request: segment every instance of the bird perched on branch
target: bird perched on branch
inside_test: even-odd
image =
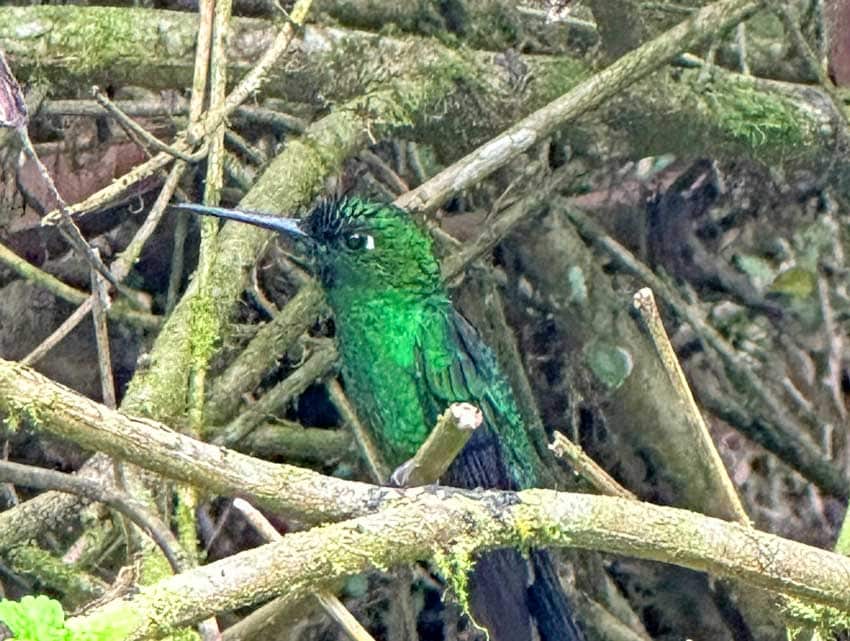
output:
[[[395,468],[414,456],[440,414],[453,402],[469,402],[480,408],[485,420],[441,479],[444,484],[465,488],[524,489],[540,485],[541,467],[511,389],[493,354],[469,323],[454,309],[443,283],[430,239],[404,211],[392,205],[371,203],[354,197],[324,201],[302,220],[196,205],[179,205],[183,209],[260,226],[304,241],[333,312],[345,386],[360,418],[367,424],[386,462]],[[512,549],[483,554],[470,577],[470,605],[475,622],[486,627],[493,641],[532,641],[538,635],[542,641],[576,641],[584,638],[575,623],[549,554],[536,549],[525,558]]]

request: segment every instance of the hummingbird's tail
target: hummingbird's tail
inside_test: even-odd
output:
[[[486,553],[478,559],[469,579],[469,598],[472,615],[476,622],[488,630],[490,641],[584,641],[584,635],[573,620],[571,607],[560,583],[551,556],[544,550],[533,550],[526,558],[511,548]],[[517,490],[517,484],[507,470],[500,443],[491,430],[485,426],[476,430],[460,454],[443,477],[447,484],[457,487],[494,487]]]
[[[524,558],[517,551],[508,549],[488,553],[478,560],[470,577],[470,607],[476,623],[487,629],[490,641],[533,641],[538,638],[542,641],[584,641],[584,636],[573,620],[570,606],[562,589],[550,555],[544,550],[533,550],[528,558]],[[538,634],[533,633],[535,627]]]
[[[542,549],[531,552],[531,561],[534,572],[534,579],[528,590],[529,609],[536,622],[540,637],[544,641],[564,640],[569,641],[584,641],[584,636],[572,617],[572,611],[557,575],[551,555]]]
[[[527,600],[527,562],[514,550],[499,550],[490,552],[478,559],[469,577],[469,604],[472,617],[477,625],[486,628],[490,641],[533,641],[532,627],[533,623]]]

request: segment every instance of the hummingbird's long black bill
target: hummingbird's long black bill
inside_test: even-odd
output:
[[[285,235],[305,238],[309,237],[299,226],[297,219],[269,215],[264,213],[231,209],[188,203],[171,204],[171,208],[184,210],[199,214],[237,221],[272,230]]]

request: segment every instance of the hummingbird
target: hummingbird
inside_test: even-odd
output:
[[[176,205],[181,209],[263,227],[303,242],[333,313],[344,385],[360,419],[366,423],[386,463],[395,468],[413,457],[448,404],[467,401],[479,408],[485,419],[442,478],[443,485],[472,489],[483,488],[515,491],[540,486],[544,466],[532,444],[512,390],[493,353],[469,322],[455,309],[444,284],[430,235],[420,228],[405,211],[393,205],[370,202],[353,196],[322,200],[308,215],[297,220],[263,213],[190,204]],[[584,637],[573,618],[550,555],[544,550],[534,550],[525,558],[514,550],[497,550],[479,558],[470,577],[470,608],[475,622],[486,628],[492,641],[583,641]]]

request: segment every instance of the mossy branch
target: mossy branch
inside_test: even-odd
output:
[[[304,39],[312,44],[295,48],[305,52],[297,64],[277,66],[263,87],[264,95],[311,102],[319,94],[343,110],[351,97],[378,92],[390,82],[414,83],[433,100],[410,111],[408,97],[401,92],[395,111],[366,103],[360,113],[370,130],[388,123],[411,127],[408,132],[455,157],[512,124],[516,119],[566,93],[581,80],[592,83],[582,94],[601,106],[599,117],[630,142],[634,157],[660,153],[726,157],[746,155],[764,163],[824,168],[827,151],[834,148],[843,125],[826,95],[814,87],[772,82],[714,68],[708,82],[699,69],[662,73],[635,83],[648,67],[655,70],[700,39],[715,36],[724,26],[753,12],[760,2],[726,2],[710,4],[699,14],[624,57],[608,69],[594,76],[583,59],[566,56],[522,56],[528,83],[522,90],[490,51],[456,50],[433,39],[379,37],[369,33],[307,26]],[[120,7],[0,7],[0,43],[9,53],[17,72],[25,79],[29,73],[49,74],[54,83],[90,84],[98,82],[172,88],[190,85],[196,17],[191,14]],[[254,19],[235,19],[228,53],[234,77],[249,69],[257,51],[244,45],[270,40],[276,27],[272,23]],[[79,39],[109,36],[109,46],[80,62],[78,53],[91,45]],[[594,122],[586,120],[568,135],[578,142],[598,133]],[[376,62],[367,66],[347,64],[353,54]],[[35,25],[24,37],[15,28],[16,24]],[[132,24],[132,34],[124,34],[124,22]]]
[[[275,464],[185,436],[158,422],[129,416],[92,401],[50,380],[27,367],[0,359],[0,411],[7,423],[44,431],[114,457],[217,494],[249,497],[256,503],[273,511],[287,513],[309,522],[344,519],[370,510],[369,505],[377,506],[397,495],[396,491],[358,483],[350,484],[298,467]],[[7,521],[15,521],[15,511],[0,512],[0,532]]]
[[[330,586],[338,578],[372,569],[384,569],[446,553],[459,546],[466,550],[481,552],[499,547],[564,546],[598,550],[671,563],[721,576],[733,577],[751,584],[843,610],[850,610],[850,559],[738,525],[673,508],[655,506],[619,498],[531,490],[518,493],[454,491],[431,487],[407,491],[404,499],[382,512],[288,536],[281,540],[161,581],[67,623],[78,631],[122,620],[127,639],[163,636],[171,630],[219,612],[249,605],[276,595],[291,600]]]
[[[384,568],[450,551],[457,546],[476,552],[503,546],[532,547],[555,545],[586,548],[669,562],[739,580],[824,605],[850,611],[850,559],[741,526],[685,511],[618,499],[532,490],[518,494],[425,488],[400,490],[331,478],[293,466],[272,464],[188,438],[150,421],[130,418],[82,397],[23,366],[0,360],[0,410],[23,426],[36,427],[138,463],[147,468],[222,494],[247,496],[265,507],[313,519],[343,519],[365,514],[354,520],[286,537],[284,543],[250,551],[146,587],[130,600],[115,602],[78,621],[79,626],[125,621],[128,638],[165,634],[174,626],[183,626],[225,609],[243,606],[274,595],[295,598],[322,588],[328,581],[373,567]]]
[[[33,265],[4,246],[0,244],[0,262],[10,268],[21,277],[26,279],[45,289],[57,297],[75,305],[82,305],[90,295],[66,284],[57,278]],[[124,299],[119,299],[107,309],[107,313],[112,317],[147,330],[157,329],[161,324],[161,319],[155,315],[130,308]]]
[[[253,391],[260,383],[262,379],[301,334],[308,329],[318,315],[323,304],[324,296],[317,284],[313,283],[302,288],[272,321],[262,326],[246,347],[219,377],[212,381],[205,408],[205,417],[208,423],[217,424],[233,418],[244,394]]]

